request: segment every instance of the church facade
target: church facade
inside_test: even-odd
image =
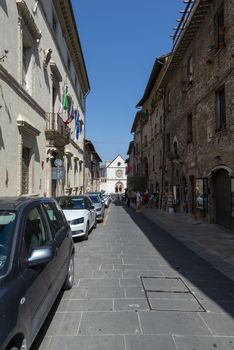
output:
[[[122,194],[124,193],[127,186],[126,165],[127,165],[124,159],[119,155],[112,161],[108,161],[101,165],[100,170],[100,190],[111,194]]]

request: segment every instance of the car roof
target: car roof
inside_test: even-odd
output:
[[[70,196],[59,196],[55,198],[58,199],[65,198],[68,199],[73,199],[86,198],[89,196],[87,195],[77,195],[73,196],[74,195]]]
[[[6,209],[11,210],[18,210],[22,207],[26,206],[29,204],[34,203],[38,203],[49,202],[49,201],[53,202],[54,200],[53,198],[49,197],[36,197],[24,196],[20,196],[18,197],[0,197],[0,210]]]

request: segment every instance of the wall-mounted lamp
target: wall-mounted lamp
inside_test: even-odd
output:
[[[0,62],[4,62],[5,58],[7,58],[7,55],[9,51],[5,49],[4,52],[4,53],[0,58]]]
[[[52,50],[50,47],[45,53],[43,64],[45,69],[46,69],[51,59],[52,51]]]

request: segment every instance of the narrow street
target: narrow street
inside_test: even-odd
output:
[[[234,349],[234,319],[234,283],[219,271],[142,214],[120,202],[115,202],[106,211],[106,217],[103,223],[90,233],[89,240],[76,242],[76,281],[72,290],[61,294],[49,317],[32,347],[33,350],[86,350],[90,349],[101,350],[187,350]]]

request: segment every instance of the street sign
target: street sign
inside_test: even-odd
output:
[[[52,167],[52,179],[55,180],[60,180],[64,179],[65,171],[64,167]]]
[[[61,167],[63,165],[63,161],[60,159],[55,159],[54,163],[55,167]]]

